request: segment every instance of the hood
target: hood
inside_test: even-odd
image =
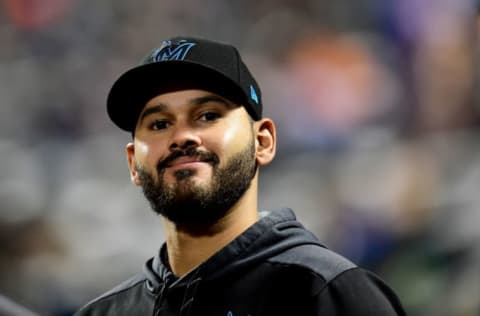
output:
[[[151,259],[145,264],[144,271],[149,281],[153,287],[158,289],[162,286],[173,287],[181,287],[199,279],[203,281],[220,278],[239,269],[242,269],[276,255],[286,250],[300,245],[313,244],[324,247],[312,233],[304,228],[302,224],[298,222],[292,210],[288,209],[282,209],[275,211],[266,211],[258,221],[230,243],[216,253],[191,272],[181,278],[176,277],[166,263],[166,248],[165,243],[157,256]]]

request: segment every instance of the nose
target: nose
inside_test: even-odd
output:
[[[201,143],[201,139],[196,131],[190,127],[182,125],[183,126],[176,126],[170,142],[169,148],[171,151],[181,149],[185,149],[191,147],[198,147]]]

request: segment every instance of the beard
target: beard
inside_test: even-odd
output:
[[[238,201],[250,186],[257,169],[253,138],[245,149],[226,160],[225,165],[220,168],[218,156],[213,153],[197,151],[194,147],[183,151],[175,151],[157,165],[158,182],[156,183],[152,174],[143,167],[137,165],[137,168],[142,189],[154,212],[163,216],[178,225],[186,225],[194,227],[208,226],[215,223],[226,215],[234,204]],[[174,174],[176,180],[175,184],[168,185],[163,181],[165,170],[171,161],[183,156],[191,156],[198,157],[201,161],[210,163],[213,170],[211,179],[209,183],[201,185],[196,184],[193,178],[196,170],[188,169],[177,170]]]

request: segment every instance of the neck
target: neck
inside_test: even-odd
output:
[[[174,274],[180,277],[184,275],[192,270],[228,244],[258,220],[256,193],[256,183],[252,180],[252,185],[232,208],[225,217],[214,224],[203,229],[191,229],[179,226],[165,219],[164,221],[165,227],[167,248],[169,263]]]

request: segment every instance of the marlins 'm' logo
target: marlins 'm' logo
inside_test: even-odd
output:
[[[185,40],[175,41],[166,40],[162,43],[161,47],[154,51],[150,56],[149,61],[154,62],[166,61],[171,60],[184,60],[188,53],[191,48],[197,44],[190,42]]]

